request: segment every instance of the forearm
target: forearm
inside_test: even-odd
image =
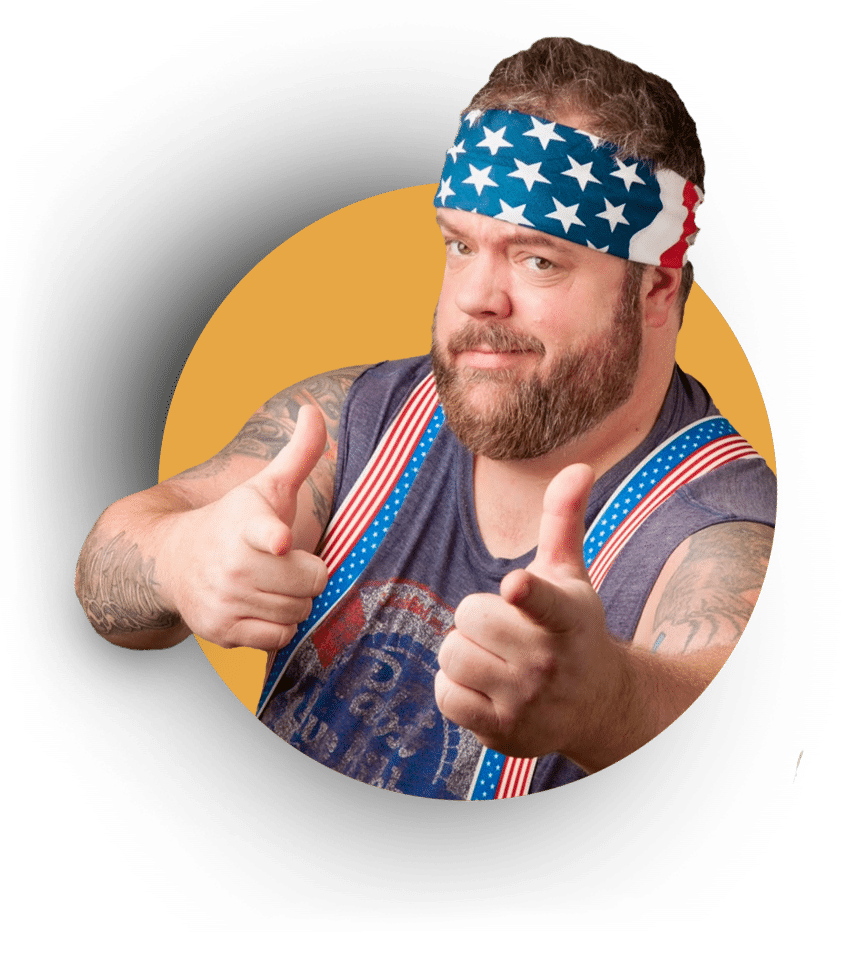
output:
[[[77,566],[75,584],[78,598],[94,629],[110,642],[131,648],[164,648],[180,643],[189,633],[164,586],[158,560],[168,523],[177,515],[191,508],[188,502],[168,487],[161,485],[115,502],[100,518],[84,543]]]
[[[603,769],[639,749],[676,720],[699,696],[718,673],[734,648],[734,644],[714,646],[688,654],[659,655],[638,646],[615,643],[617,665],[606,707],[599,711],[582,744],[563,752],[590,773]]]

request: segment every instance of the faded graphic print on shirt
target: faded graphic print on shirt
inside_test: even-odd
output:
[[[268,706],[261,720],[289,743],[318,762],[365,783],[412,795],[465,799],[482,748],[472,734],[443,718],[434,701],[434,678],[438,668],[436,656],[445,633],[453,625],[453,612],[427,588],[405,580],[369,584],[354,593],[295,653],[278,692]]]

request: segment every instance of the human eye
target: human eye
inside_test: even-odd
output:
[[[471,249],[462,241],[458,239],[446,239],[445,244],[449,255],[457,257],[466,256],[471,254]]]
[[[545,273],[554,270],[556,267],[554,263],[548,259],[540,256],[531,255],[524,258],[524,262],[525,266],[534,271],[541,273]]]

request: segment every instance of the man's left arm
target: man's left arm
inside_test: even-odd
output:
[[[734,522],[712,526],[689,537],[671,555],[651,592],[632,643],[619,642],[606,630],[603,607],[587,576],[582,557],[583,513],[592,475],[588,468],[574,467],[557,477],[547,493],[537,556],[529,568],[506,576],[499,595],[479,594],[464,599],[457,611],[456,624],[440,650],[436,692],[439,707],[447,717],[472,730],[486,746],[510,755],[532,757],[559,750],[589,772],[600,770],[638,749],[668,726],[697,699],[729,657],[754,607],[766,569],[773,529],[756,523]]]
[[[599,769],[640,747],[674,721],[698,698],[732,653],[754,609],[767,568],[773,537],[773,527],[749,522],[728,522],[703,529],[685,540],[668,559],[648,599],[632,643],[625,646],[630,667],[623,701],[626,708],[622,752],[599,763],[590,762],[590,770]]]

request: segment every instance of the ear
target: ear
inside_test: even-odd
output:
[[[678,303],[681,284],[682,269],[678,269],[659,266],[649,266],[644,275],[642,290],[645,322],[648,327],[663,327],[675,312]]]

